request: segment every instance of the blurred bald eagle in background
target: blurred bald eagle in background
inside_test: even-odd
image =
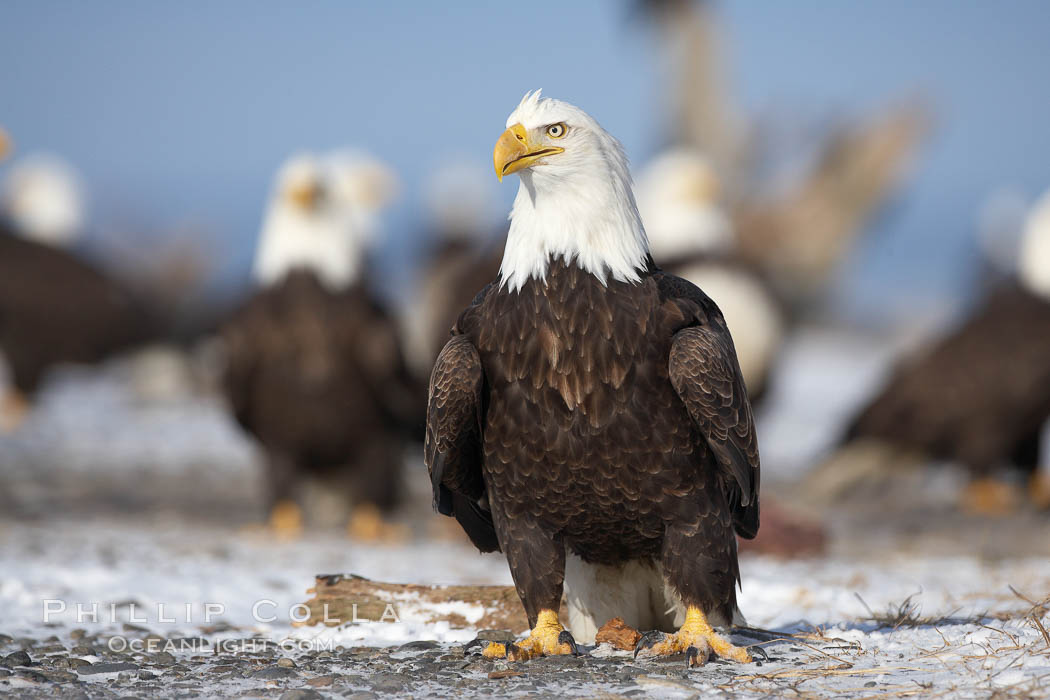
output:
[[[785,336],[787,322],[785,310],[760,270],[739,257],[732,223],[720,204],[719,179],[711,162],[694,149],[678,148],[661,153],[640,172],[636,187],[637,200],[654,260],[661,268],[697,285],[719,306],[733,336],[737,357],[753,404],[759,401],[766,388],[769,375]]]
[[[1009,512],[1021,504],[1016,488],[994,477],[1012,472],[1026,481],[1030,498],[1038,508],[1050,508],[1050,477],[1041,461],[1050,458],[1043,439],[1050,414],[1050,191],[1031,211],[1026,222],[1014,277],[995,288],[968,319],[916,355],[901,362],[875,397],[858,413],[846,429],[842,448],[808,480],[831,499],[872,477],[887,478],[893,464],[902,462],[899,451],[912,452],[927,460],[946,460],[963,466],[974,480],[963,496],[963,506],[979,512]]]
[[[6,174],[0,187],[0,354],[6,362],[13,391],[4,392],[0,428],[13,429],[22,421],[29,407],[29,401],[51,368],[64,363],[93,363],[147,340],[157,331],[157,321],[126,287],[74,253],[84,229],[83,201],[79,181],[72,169],[57,157],[40,155],[23,158]],[[6,147],[6,139],[0,139],[0,156]]]
[[[483,286],[495,278],[501,261],[507,226],[494,216],[495,198],[488,170],[463,162],[445,166],[428,178],[425,195],[428,226],[423,235],[427,243],[418,274],[417,288],[401,319],[408,360],[413,371],[425,381],[429,376],[435,359],[449,337],[449,332],[460,312]]]
[[[733,223],[734,255],[759,271],[776,292],[781,304],[792,316],[807,315],[822,304],[840,266],[870,222],[894,194],[931,122],[928,108],[911,99],[850,121],[838,119],[819,127],[816,141],[770,127],[785,121],[779,118],[769,123],[747,114],[736,100],[723,50],[727,37],[719,21],[719,4],[710,0],[635,0],[633,7],[651,20],[662,56],[665,100],[670,116],[668,144],[702,153],[723,185],[725,205]]]
[[[295,531],[302,525],[304,509],[310,525],[330,526],[345,521],[351,504],[357,528],[374,529],[377,508],[386,512],[398,504],[403,442],[415,432],[422,434],[423,389],[409,379],[396,325],[369,289],[367,254],[376,237],[378,212],[393,195],[394,176],[378,162],[352,153],[325,158],[305,154],[292,158],[281,168],[261,232],[253,270],[257,291],[221,328],[226,351],[225,392],[237,420],[265,449],[272,524],[280,530]]]

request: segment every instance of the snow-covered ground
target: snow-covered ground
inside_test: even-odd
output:
[[[262,488],[259,454],[228,417],[220,400],[206,392],[143,385],[135,379],[141,363],[118,361],[96,370],[72,369],[55,376],[20,431],[0,437],[0,692],[16,681],[32,685],[32,676],[5,678],[4,658],[24,640],[34,640],[33,654],[53,636],[68,648],[85,633],[97,645],[149,632],[165,639],[205,637],[209,642],[260,637],[302,645],[388,646],[433,639],[445,653],[476,637],[478,612],[458,603],[445,606],[467,623],[432,622],[435,606],[405,597],[395,619],[332,627],[292,625],[318,573],[353,573],[384,581],[434,584],[511,583],[504,560],[440,538],[386,546],[360,544],[334,534],[311,534],[294,541],[275,540],[259,528],[238,525],[259,520]],[[760,666],[710,666],[678,681],[647,666],[622,677],[602,671],[572,691],[581,695],[654,693],[683,696],[718,690],[760,695],[823,693],[853,695],[1049,695],[1050,679],[1050,556],[1050,544],[1028,534],[1048,531],[1037,517],[955,526],[944,510],[886,514],[873,502],[847,524],[833,521],[831,555],[809,560],[743,559],[740,605],[751,625],[778,633],[738,642],[762,642],[771,658]],[[813,328],[792,340],[759,421],[765,483],[792,480],[814,462],[854,407],[886,369],[903,344]],[[416,454],[409,484],[422,493],[413,531],[430,532],[427,484]],[[256,686],[220,686],[197,681],[210,694],[235,696]],[[480,670],[469,662],[463,677],[488,679],[489,665]],[[112,680],[113,673],[84,677],[85,685]],[[355,661],[339,671],[369,677]],[[442,695],[454,687],[438,684],[425,692]],[[314,659],[310,668],[328,669],[328,661]],[[195,652],[175,650],[188,665]],[[592,656],[583,667],[595,669],[601,660]]]
[[[206,636],[210,639],[260,637],[287,643],[390,646],[423,639],[457,644],[472,640],[478,630],[424,622],[424,612],[409,599],[396,611],[398,619],[330,627],[293,627],[291,621],[317,573],[352,572],[383,581],[433,583],[510,583],[506,567],[500,556],[484,555],[457,543],[428,542],[382,547],[357,543],[332,535],[312,535],[296,541],[277,541],[257,531],[212,528],[165,521],[92,523],[58,520],[37,524],[7,522],[0,530],[0,633],[15,637],[69,636],[76,627],[105,636],[122,634],[128,622],[167,638]],[[873,559],[836,557],[786,562],[763,558],[744,559],[740,605],[752,626],[799,635],[786,642],[768,644],[775,659],[759,667],[737,667],[740,691],[780,692],[805,679],[804,690],[864,691],[864,683],[876,681],[881,689],[946,691],[953,688],[967,695],[982,695],[998,689],[1045,688],[1050,679],[1050,641],[1039,626],[1050,627],[1046,600],[1050,593],[1050,562],[1046,558],[983,562],[977,559],[890,555]],[[89,613],[97,603],[97,622],[77,612]],[[1020,596],[1045,603],[1035,608]]]

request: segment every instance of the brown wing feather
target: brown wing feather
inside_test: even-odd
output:
[[[483,551],[496,551],[499,547],[490,513],[482,504],[485,496],[485,486],[481,468],[481,459],[484,374],[479,354],[466,336],[456,334],[445,346],[439,355],[432,372],[429,392],[424,456],[430,474],[434,492],[434,507],[443,514],[456,517],[476,546]]]
[[[669,360],[669,376],[673,386],[706,439],[724,479],[724,484],[730,499],[736,532],[742,537],[751,538],[757,534],[759,523],[759,495],[760,464],[752,411],[728,331],[718,314],[712,323],[685,328],[674,335]]]

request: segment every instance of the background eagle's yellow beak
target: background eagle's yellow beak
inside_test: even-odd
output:
[[[315,183],[305,183],[292,188],[289,192],[289,197],[295,204],[304,209],[310,210],[315,208],[321,197],[321,187]]]
[[[543,157],[563,152],[563,148],[550,146],[536,149],[529,143],[528,135],[526,130],[520,123],[512,126],[503,132],[496,144],[493,155],[497,178],[501,181],[503,176],[513,173],[530,166]]]
[[[0,128],[0,160],[3,160],[7,155],[10,148],[10,140],[3,128]]]

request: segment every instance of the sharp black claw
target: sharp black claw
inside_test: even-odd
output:
[[[644,633],[637,643],[634,650],[634,658],[637,658],[639,652],[653,646],[665,637],[664,633],[656,630],[651,630]]]
[[[464,645],[464,652],[468,651],[476,646],[482,646],[483,643],[481,639],[476,638]]]
[[[747,648],[748,650],[762,657],[763,661],[769,661],[769,657],[767,653],[762,646],[752,646]]]
[[[690,645],[686,651],[686,669],[696,666],[702,666],[707,662],[706,654],[704,659],[700,659],[700,651],[696,646]]]
[[[505,658],[510,658],[513,656],[519,659],[522,653],[521,648],[516,644],[512,642],[505,643]]]
[[[567,629],[560,632],[557,640],[559,644],[569,644],[573,656],[580,656],[581,653],[576,642],[571,634]]]

